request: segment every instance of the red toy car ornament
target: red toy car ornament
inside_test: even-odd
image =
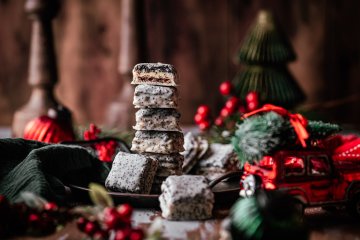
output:
[[[326,207],[329,206],[346,206],[353,213],[360,216],[360,138],[354,135],[348,136],[337,135],[324,141],[320,147],[310,147],[300,150],[283,150],[275,152],[272,156],[265,156],[255,164],[244,163],[244,171],[241,182],[241,188],[240,195],[243,197],[253,195],[258,188],[274,191],[283,191],[297,198],[303,207],[318,206]]]

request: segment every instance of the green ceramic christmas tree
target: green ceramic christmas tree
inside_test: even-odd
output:
[[[269,103],[281,106],[287,108],[293,107],[304,100],[304,94],[292,76],[287,69],[287,64],[295,59],[295,54],[286,36],[282,35],[275,22],[271,13],[265,10],[261,10],[258,15],[254,24],[245,38],[238,54],[238,59],[240,63],[244,64],[244,68],[237,74],[234,80],[234,84],[237,88],[237,92],[241,99],[244,99],[247,94],[252,91],[258,92],[263,103]]]

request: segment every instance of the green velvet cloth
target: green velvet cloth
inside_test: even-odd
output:
[[[57,202],[59,204],[63,205],[66,198],[66,194],[65,187],[67,183],[86,187],[92,182],[103,184],[109,172],[109,168],[95,157],[89,153],[87,149],[77,146],[73,146],[58,144],[49,144],[21,139],[0,139],[0,194],[4,195],[11,201],[16,201],[22,191],[30,191],[48,200]]]

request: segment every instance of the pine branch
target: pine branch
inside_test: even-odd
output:
[[[340,126],[336,124],[326,123],[325,123],[321,121],[309,121],[308,124],[307,129],[310,134],[310,138],[313,139],[322,139],[332,135],[341,131],[341,130]]]
[[[232,139],[232,143],[240,161],[242,166],[246,161],[253,162],[259,160],[265,155],[272,153],[276,149],[286,144],[287,138],[283,135],[289,132],[290,126],[287,120],[278,114],[273,112],[269,112],[262,115],[259,115],[245,119],[243,123],[238,125],[233,138]]]

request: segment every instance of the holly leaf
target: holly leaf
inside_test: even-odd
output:
[[[98,184],[94,183],[90,183],[89,187],[90,191],[90,197],[93,203],[98,206],[105,207],[113,207],[114,205],[112,198],[111,198],[106,189],[102,186]]]

